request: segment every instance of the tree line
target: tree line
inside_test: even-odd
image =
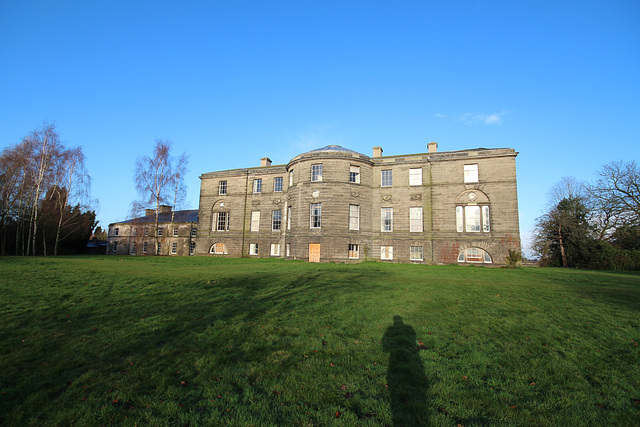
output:
[[[640,169],[634,161],[627,162],[619,161],[606,164],[597,172],[594,180],[590,182],[582,182],[570,177],[565,177],[550,190],[548,205],[543,215],[537,218],[533,237],[532,250],[539,258],[540,266],[550,266],[599,269],[640,270]]]
[[[0,254],[29,255],[56,255],[63,253],[83,252],[96,224],[95,211],[90,208],[89,192],[91,180],[85,165],[85,156],[81,147],[66,147],[61,141],[55,125],[46,123],[27,135],[18,143],[3,150],[0,159]]]

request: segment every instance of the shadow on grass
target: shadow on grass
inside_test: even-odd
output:
[[[416,333],[413,327],[403,323],[402,317],[395,315],[394,324],[387,329],[382,340],[383,350],[389,353],[389,361],[387,377],[387,381],[391,398],[391,408],[394,426],[406,426],[429,425],[430,416],[426,399],[428,384],[426,379],[423,365],[418,353]]]

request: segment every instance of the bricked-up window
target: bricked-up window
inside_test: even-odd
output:
[[[291,228],[291,224],[292,208],[289,206],[287,209],[287,230],[290,230]]]
[[[460,253],[458,257],[458,262],[481,263],[492,263],[491,256],[487,252],[480,248],[467,248]]]
[[[289,187],[293,186],[293,170],[290,170],[289,173]]]
[[[478,164],[471,164],[469,165],[464,165],[464,182],[467,183],[474,183],[478,182]]]
[[[359,230],[359,226],[360,206],[358,205],[350,205],[349,208],[349,229],[352,230]]]
[[[311,181],[322,181],[323,179],[323,164],[314,164],[312,165],[311,174]]]
[[[190,242],[190,249],[189,253],[190,255],[194,255],[195,254],[195,250],[196,244],[195,242]]]
[[[145,242],[143,244],[143,254],[147,254],[148,248],[148,244],[149,243]]]
[[[223,181],[219,181],[219,195],[226,195],[227,193],[227,181],[225,180],[221,180]]]
[[[321,203],[310,204],[310,228],[321,228]]]
[[[381,173],[381,186],[384,187],[391,187],[393,183],[393,177],[392,170],[382,170]]]
[[[410,232],[423,232],[423,207],[410,207]]]
[[[229,227],[230,213],[228,212],[214,212],[213,229],[215,231],[228,231]]]
[[[251,243],[249,249],[249,254],[252,255],[258,255],[258,243]]]
[[[392,232],[393,230],[393,208],[381,208],[381,231],[386,232]]]
[[[381,246],[381,259],[384,260],[392,260],[393,258],[393,246]]]
[[[175,243],[172,243],[171,250],[171,254],[176,254],[177,252],[177,243],[173,242]]]
[[[253,193],[261,193],[262,189],[262,179],[260,178],[253,180]]]
[[[281,177],[277,177],[275,178],[274,179],[274,192],[282,192],[283,190],[283,178]]]
[[[482,206],[456,206],[456,226],[457,232],[490,232],[490,210],[489,206],[484,205]]]
[[[281,210],[275,210],[273,211],[272,212],[272,231],[277,231],[281,230],[281,224],[282,220],[281,215]]]
[[[178,231],[179,231],[178,227],[174,227],[173,230],[173,236],[178,236]]]
[[[217,242],[212,245],[209,251],[209,253],[214,254],[225,254],[227,253],[226,246],[221,242]]]
[[[409,185],[412,186],[421,186],[422,184],[422,168],[417,168],[413,169],[413,168],[409,170]]]
[[[421,246],[411,246],[410,249],[410,260],[417,261],[422,261],[423,259],[423,247]]]
[[[352,183],[360,183],[360,167],[358,166],[350,166],[350,172],[349,181]]]
[[[280,256],[280,244],[271,244],[271,250],[270,255],[273,256]]]
[[[250,230],[254,232],[255,232],[259,231],[260,217],[260,211],[252,211],[251,214],[251,226]]]
[[[348,247],[348,258],[351,259],[358,259],[359,257],[359,245],[357,244],[349,244]]]

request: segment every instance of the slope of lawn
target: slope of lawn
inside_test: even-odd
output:
[[[356,265],[322,264],[278,260],[142,257],[0,258],[0,425],[102,425],[106,424],[201,425],[550,425],[640,425],[640,274],[549,269],[511,269],[366,263]]]

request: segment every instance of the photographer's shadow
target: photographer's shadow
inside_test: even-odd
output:
[[[388,328],[383,337],[382,342],[383,350],[389,353],[389,362],[387,376],[387,383],[389,388],[391,400],[391,408],[394,426],[406,426],[429,425],[430,416],[426,399],[428,384],[419,352],[415,330],[409,325],[404,324],[402,318],[396,315],[392,326]]]

